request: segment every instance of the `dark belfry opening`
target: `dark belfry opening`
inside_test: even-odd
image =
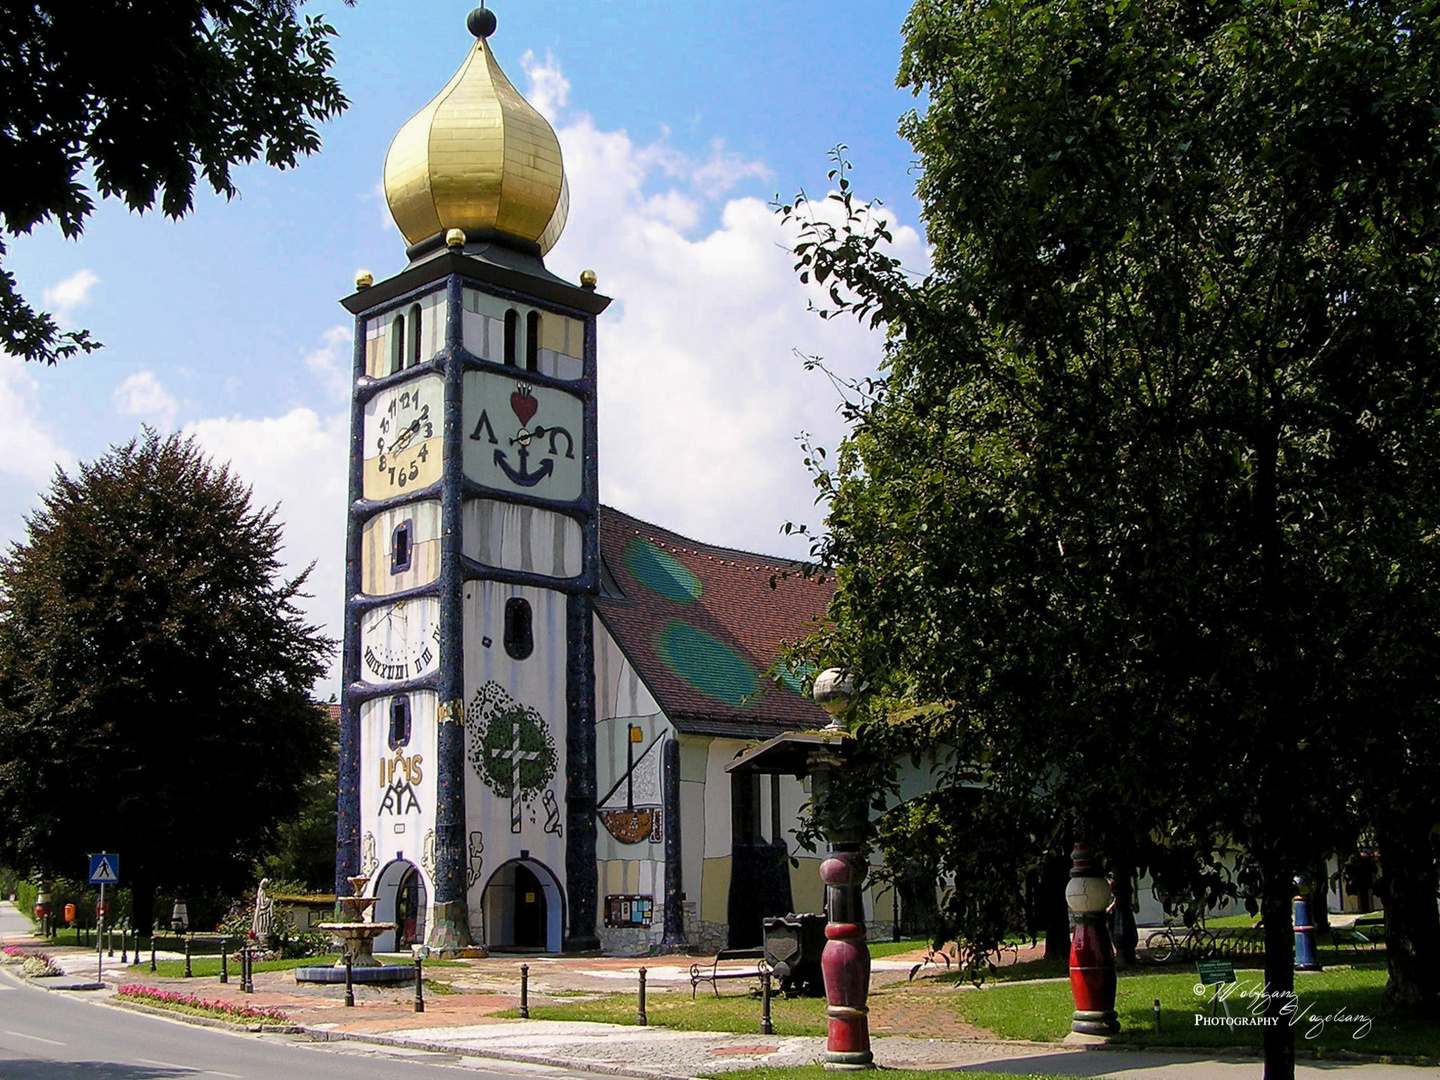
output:
[[[527,314],[526,343],[526,371],[538,371],[538,359],[540,328],[540,314],[533,311]]]
[[[513,308],[506,312],[504,323],[504,365],[509,366],[516,366],[517,356],[519,325],[519,315]]]

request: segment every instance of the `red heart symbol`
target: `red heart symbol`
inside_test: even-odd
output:
[[[512,393],[510,400],[512,409],[522,425],[527,425],[538,409],[538,402],[531,394],[525,391],[518,390]]]

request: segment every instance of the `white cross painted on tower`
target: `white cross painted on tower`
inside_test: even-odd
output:
[[[521,731],[519,715],[511,714],[512,746],[509,750],[495,748],[489,751],[492,758],[496,760],[508,760],[511,766],[510,793],[511,815],[511,833],[521,833],[521,809],[520,764],[524,761],[537,760],[540,756],[539,751],[526,751],[521,749]]]

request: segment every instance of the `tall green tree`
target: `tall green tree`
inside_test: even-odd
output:
[[[886,378],[852,400],[853,429],[833,466],[816,471],[831,512],[816,552],[840,577],[824,662],[851,663],[881,692],[951,706],[946,738],[982,767],[996,792],[1032,798],[1129,861],[1148,843],[1170,853],[1239,849],[1241,885],[1264,909],[1269,989],[1291,991],[1291,878],[1355,835],[1397,758],[1409,763],[1407,787],[1385,792],[1391,813],[1430,832],[1435,779],[1419,766],[1436,739],[1437,516],[1440,512],[1440,274],[1440,127],[1432,96],[1440,74],[1440,4],[1322,0],[917,1],[907,22],[900,80],[928,101],[901,123],[919,158],[919,191],[934,267],[919,281],[885,255],[883,222],[852,196],[847,175],[825,211],[800,201],[783,210],[800,225],[799,272],[831,288],[832,307],[890,327]],[[1293,1032],[1285,1023],[1266,1029],[1266,1076],[1293,1075]],[[1433,1005],[1433,981],[1395,995]],[[1416,916],[1436,920],[1433,892]]]
[[[0,174],[0,218],[5,236],[20,236],[53,219],[68,239],[79,236],[94,205],[90,187],[140,212],[158,205],[172,219],[191,210],[195,186],[201,179],[220,195],[234,197],[233,166],[260,160],[283,170],[320,148],[317,124],[341,113],[348,104],[331,72],[333,29],[320,18],[299,15],[300,0],[94,0],[86,3],[48,0],[0,8]],[[13,275],[0,268],[0,350],[44,363],[100,347],[86,330],[60,331],[49,314],[32,308],[18,292]]]
[[[307,785],[332,757],[333,729],[309,695],[333,646],[294,606],[307,574],[288,579],[281,574],[281,528],[273,510],[251,508],[249,489],[226,469],[212,465],[192,440],[148,433],[70,474],[59,473],[20,540],[0,562],[0,799],[8,809],[0,824],[0,853],[8,866],[76,877],[88,852],[117,851],[125,881],[134,891],[137,924],[149,925],[154,890],[237,889],[248,883],[253,862],[268,852],[276,825],[299,810]]]

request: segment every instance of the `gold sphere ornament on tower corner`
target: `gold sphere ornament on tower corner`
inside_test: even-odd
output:
[[[506,238],[537,246],[542,256],[558,240],[568,213],[568,191],[558,139],[547,121],[516,91],[499,66],[486,40],[496,27],[493,13],[481,7],[471,14],[466,24],[477,40],[457,72],[434,99],[404,124],[391,143],[384,167],[386,200],[399,230],[412,247],[458,228],[473,237],[490,235],[503,242]]]

